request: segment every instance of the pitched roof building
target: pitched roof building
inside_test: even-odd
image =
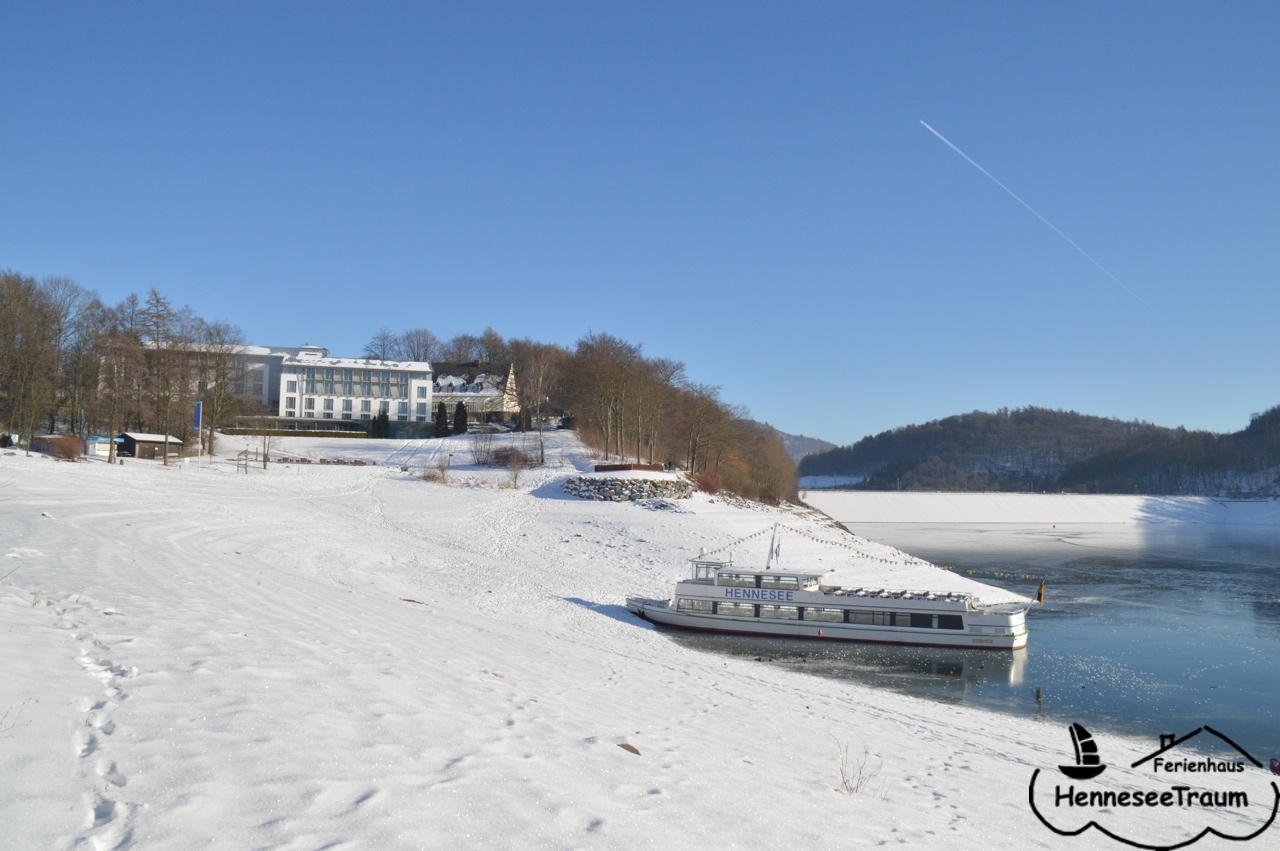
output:
[[[509,362],[487,362],[473,361],[457,363],[436,362],[432,391],[435,403],[443,402],[451,418],[458,402],[463,402],[470,421],[491,421],[514,422],[518,416],[519,409],[513,365]]]

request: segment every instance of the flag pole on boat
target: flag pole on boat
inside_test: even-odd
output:
[[[774,523],[773,530],[766,567],[767,570],[772,569],[778,565],[778,558],[780,554],[780,544],[778,541],[778,524]]]

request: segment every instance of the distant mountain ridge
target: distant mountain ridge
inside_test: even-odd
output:
[[[802,459],[798,465],[800,476],[842,476],[862,478],[857,490],[1039,491],[1250,496],[1280,495],[1280,410],[1278,406],[1255,416],[1243,431],[1224,435],[1033,407],[987,413],[976,411],[926,423],[898,428]]]
[[[783,432],[766,423],[760,424],[773,432],[781,441],[788,455],[794,464],[799,464],[803,458],[809,455],[826,452],[836,448],[836,444],[817,438],[800,435],[794,435]]]

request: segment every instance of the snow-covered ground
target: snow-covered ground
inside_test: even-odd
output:
[[[783,563],[830,566],[851,579],[896,587],[981,588],[971,581],[835,529],[825,518],[697,494],[674,510],[569,498],[560,484],[592,463],[571,434],[551,435],[549,466],[520,474],[470,467],[464,438],[421,441],[276,440],[274,450],[298,457],[375,461],[377,466],[278,464],[239,471],[231,457],[244,442],[224,437],[217,461],[69,463],[5,453],[0,463],[0,848],[506,848],[863,847],[886,843],[961,848],[1097,847],[1087,840],[1063,840],[1036,821],[1027,803],[1032,772],[1070,761],[1070,740],[1059,726],[951,706],[688,650],[623,610],[626,594],[667,596],[694,553],[733,542],[738,564],[760,563],[774,521],[798,529],[783,540]],[[1117,786],[1154,742],[1100,737]],[[1172,830],[1163,812],[1126,813],[1145,837]],[[1252,824],[1252,811],[1206,817],[1229,830]],[[448,485],[422,480],[449,460]]]
[[[1025,524],[1125,524],[1181,522],[1247,525],[1280,524],[1280,499],[1238,501],[1206,497],[991,493],[938,493],[811,490],[800,493],[803,501],[841,522],[867,523],[986,524],[1016,523]]]

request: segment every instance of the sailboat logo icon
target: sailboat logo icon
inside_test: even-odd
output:
[[[1075,753],[1075,765],[1062,765],[1058,768],[1068,777],[1079,780],[1085,780],[1093,778],[1101,774],[1107,766],[1100,761],[1097,745],[1090,733],[1081,724],[1073,723],[1069,729]]]

